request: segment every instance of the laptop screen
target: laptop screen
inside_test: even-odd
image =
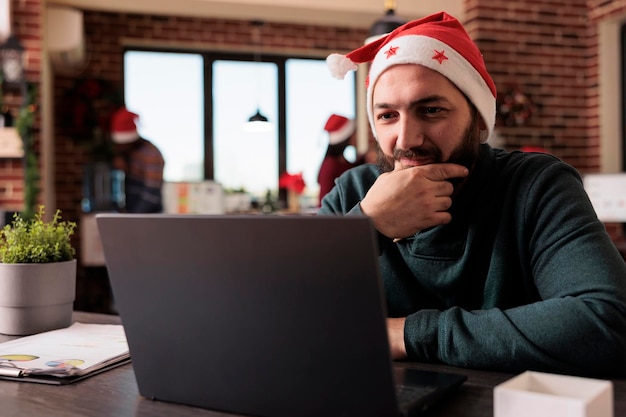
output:
[[[399,412],[386,330],[386,314],[379,269],[376,233],[369,220],[362,216],[242,216],[97,214],[97,220],[115,300],[125,330],[140,393],[145,397],[246,414],[270,416],[397,416]],[[464,378],[429,379],[444,382],[427,391],[432,399],[462,382]]]

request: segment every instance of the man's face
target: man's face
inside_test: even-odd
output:
[[[435,163],[448,162],[461,164],[471,169],[478,156],[480,141],[480,130],[481,119],[463,94],[446,78],[437,72],[416,64],[395,65],[381,74],[373,89],[373,113],[379,148],[379,166],[385,171]]]

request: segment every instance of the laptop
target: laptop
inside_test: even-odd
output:
[[[139,391],[143,397],[238,414],[272,417],[295,416],[414,416],[433,406],[467,379],[464,375],[434,373],[394,367],[390,357],[386,332],[385,307],[377,260],[377,242],[375,232],[368,218],[360,216],[326,216],[127,214],[102,213],[96,216],[114,299],[124,327]],[[400,392],[417,394],[413,400],[399,399]],[[395,387],[402,380],[404,388]]]

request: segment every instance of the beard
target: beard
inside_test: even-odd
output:
[[[480,138],[480,132],[479,117],[474,110],[471,123],[464,132],[462,141],[452,152],[448,159],[444,160],[440,149],[435,146],[428,144],[424,146],[414,147],[406,150],[398,149],[394,149],[393,156],[389,156],[383,153],[379,145],[377,145],[377,164],[380,172],[389,172],[395,170],[395,161],[404,158],[412,159],[427,158],[433,161],[432,163],[455,163],[467,167],[471,172],[479,156],[481,139]],[[450,181],[456,183],[457,178]]]

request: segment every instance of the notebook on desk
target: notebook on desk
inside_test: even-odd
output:
[[[384,299],[379,275],[375,232],[366,217],[276,216],[241,216],[97,214],[97,220],[115,303],[123,323],[140,394],[144,397],[234,413],[261,416],[378,416],[419,415],[465,381],[465,376],[426,372],[394,367],[390,357],[386,332]],[[396,383],[401,381],[408,392],[420,393],[412,403],[398,404]]]

